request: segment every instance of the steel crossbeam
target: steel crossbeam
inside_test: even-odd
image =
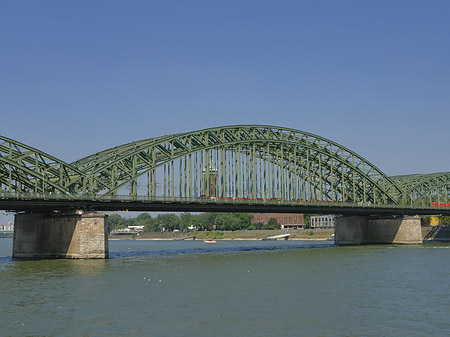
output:
[[[358,154],[341,145],[320,136],[289,128],[258,125],[239,125],[212,128],[140,140],[102,151],[70,163],[66,163],[39,150],[5,137],[0,137],[0,193],[27,193],[38,196],[54,194],[68,196],[74,199],[82,199],[88,196],[100,201],[126,194],[131,198],[145,197],[149,199],[166,198],[202,198],[222,200],[229,198],[236,200],[257,200],[314,201],[365,205],[412,206],[430,207],[434,203],[450,203],[450,173],[388,177],[381,170]]]

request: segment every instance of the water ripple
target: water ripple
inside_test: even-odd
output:
[[[335,244],[314,244],[308,245],[301,244],[297,245],[291,245],[287,246],[275,245],[266,246],[268,245],[261,246],[241,247],[227,247],[205,248],[196,248],[174,249],[157,250],[147,251],[138,251],[116,252],[110,252],[109,257],[114,259],[115,258],[120,258],[138,256],[152,256],[169,255],[192,254],[219,253],[238,252],[261,251],[281,250],[290,249],[299,249],[318,248],[333,247]]]

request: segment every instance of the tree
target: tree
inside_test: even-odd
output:
[[[186,231],[189,227],[193,226],[197,226],[195,224],[195,215],[193,215],[189,213],[184,213],[180,214],[180,229],[184,231]]]
[[[147,213],[142,213],[138,215],[135,219],[137,219],[134,221],[139,222],[144,222],[144,224],[146,220],[151,219],[152,219],[151,215]]]
[[[206,216],[203,212],[202,214],[194,215],[193,218],[193,225],[199,229],[204,229],[206,221]]]
[[[110,231],[115,229],[127,227],[125,225],[125,221],[120,215],[116,214],[110,214],[108,218],[108,230]]]
[[[424,226],[429,226],[431,221],[431,216],[422,216],[421,219],[421,225]]]
[[[217,221],[216,221],[218,214],[219,213],[205,213],[204,216],[203,223],[201,228],[207,230],[213,230],[215,229],[217,225]]]
[[[313,216],[317,216],[320,214],[304,214],[304,228],[306,229],[310,228],[310,218]]]
[[[144,226],[144,231],[147,232],[152,232],[159,231],[158,224],[156,218],[153,218],[150,216],[151,217],[141,218],[141,220],[137,221],[136,222],[137,225]]]
[[[215,219],[216,229],[221,230],[234,230],[239,229],[239,219],[236,218],[234,214],[230,213],[218,213]]]
[[[445,226],[449,226],[450,224],[450,216],[440,216],[440,225]]]
[[[265,229],[271,229],[269,230],[279,229],[282,227],[280,226],[275,218],[270,218],[266,226],[265,225]]]
[[[253,214],[245,213],[217,213],[213,212],[209,213],[193,214],[185,212],[179,215],[173,213],[165,214],[160,214],[153,218],[149,213],[142,213],[134,218],[123,218],[117,214],[110,215],[109,220],[109,229],[123,228],[129,226],[144,226],[144,232],[153,232],[165,230],[170,231],[176,229],[187,230],[191,225],[200,230],[227,230],[258,229],[276,229],[280,227],[274,218],[269,227],[265,226],[261,223],[251,224],[253,218]]]
[[[251,220],[253,219],[254,215],[249,213],[236,213],[236,214],[239,219],[240,225],[240,229],[247,229],[250,225],[251,227]]]
[[[168,214],[160,214],[156,217],[156,221],[162,231],[163,227],[166,231],[174,231],[172,230],[181,228],[179,226],[180,220],[178,216],[175,214],[172,213]]]
[[[263,229],[264,225],[265,224],[261,222],[257,222],[257,223],[252,224],[247,227],[246,229],[249,230],[259,230]]]

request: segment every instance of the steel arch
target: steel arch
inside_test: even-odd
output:
[[[414,205],[421,206],[437,206],[443,203],[448,204],[450,201],[450,172],[442,172],[438,173],[405,175],[391,177],[392,179],[400,188],[402,188],[412,201]]]
[[[193,177],[187,177],[187,171],[202,175],[198,170],[203,166],[204,183],[203,191],[206,197],[211,197],[211,192],[209,187],[210,173],[209,162],[214,161],[219,179],[217,195],[221,197],[268,197],[267,192],[273,192],[268,185],[274,183],[270,178],[270,169],[276,173],[275,184],[277,187],[276,196],[285,199],[307,198],[329,201],[394,204],[402,202],[405,196],[402,190],[378,168],[354,152],[332,141],[313,134],[289,128],[255,125],[239,125],[213,128],[159,137],[126,144],[81,159],[71,164],[86,176],[83,190],[101,197],[107,197],[117,193],[129,184],[131,195],[138,195],[138,180],[148,174],[148,195],[156,195],[157,170],[162,171],[164,193],[174,195],[174,185],[179,184],[179,195],[196,196],[192,191]],[[236,189],[230,193],[230,186],[226,186],[226,180],[230,181],[230,175],[236,180],[230,184],[234,187],[239,183],[242,188]],[[180,162],[179,179],[174,179],[174,161]],[[300,189],[301,183],[309,190],[308,194],[300,194],[295,189]],[[192,161],[201,157],[202,162],[194,169]],[[238,169],[238,163],[247,167],[240,172],[229,172]],[[77,190],[82,184],[78,180],[72,189]],[[297,188],[291,188],[292,178],[296,181]],[[241,176],[247,183],[237,182]],[[257,187],[264,192],[257,192]]]
[[[84,176],[84,173],[75,168],[65,162],[34,148],[9,138],[0,136],[0,191],[34,193],[61,193],[65,195],[72,195],[69,185],[74,185],[73,181]]]

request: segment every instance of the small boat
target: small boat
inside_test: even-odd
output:
[[[288,240],[288,239],[291,234],[280,234],[282,235],[277,235],[266,237],[261,240],[266,241],[275,241],[279,239],[281,239]]]
[[[204,240],[204,243],[217,243],[217,241],[213,239],[208,239],[210,240]]]
[[[266,238],[262,238],[262,241],[277,241],[277,238],[276,238],[264,237]]]

